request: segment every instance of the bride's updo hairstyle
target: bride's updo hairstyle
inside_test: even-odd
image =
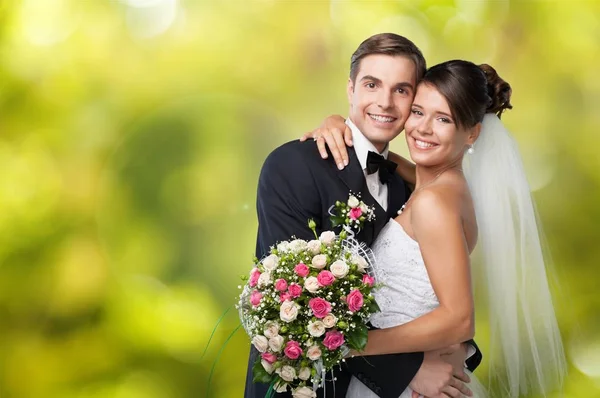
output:
[[[495,69],[486,64],[478,66],[471,62],[460,60],[451,60],[434,66],[427,70],[421,82],[423,84],[429,84],[436,88],[447,100],[452,114],[458,127],[465,129],[471,128],[481,121],[486,113],[493,113],[500,117],[504,109],[511,109],[510,98],[513,91],[508,83],[499,77]]]

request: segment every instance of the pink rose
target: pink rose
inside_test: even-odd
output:
[[[251,293],[250,302],[253,306],[257,306],[259,305],[262,298],[262,294],[259,291],[255,290]]]
[[[280,302],[282,302],[282,303],[287,300],[287,301],[291,301],[292,300],[292,296],[288,293],[287,292],[283,293],[284,292],[280,293]]]
[[[269,364],[273,364],[277,360],[277,356],[275,354],[266,352],[261,354],[261,358],[268,362]]]
[[[261,274],[258,268],[254,268],[251,272],[250,278],[249,281],[249,286],[251,287],[255,287]]]
[[[275,289],[281,292],[285,291],[287,289],[288,285],[287,286],[287,281],[283,279],[278,279],[275,283]]]
[[[359,290],[355,289],[350,292],[346,298],[346,300],[349,310],[353,312],[358,311],[363,305],[363,298],[362,294]]]
[[[291,340],[289,340],[284,349],[284,354],[289,358],[293,360],[298,358],[302,353],[302,350],[299,343],[295,341]]]
[[[298,276],[304,277],[308,276],[309,272],[309,270],[308,266],[303,263],[300,263],[295,266],[294,270]]]
[[[363,284],[370,286],[373,286],[374,280],[375,279],[366,274],[364,274],[362,280]]]
[[[302,287],[299,285],[295,283],[293,283],[288,287],[288,291],[292,298],[294,298],[299,297],[302,293]]]
[[[331,312],[331,304],[327,301],[321,298],[312,298],[309,302],[309,306],[313,313],[316,318],[324,318],[327,314]],[[362,301],[362,296],[361,299]]]
[[[360,207],[355,207],[357,208],[352,208],[349,213],[349,217],[353,220],[356,220],[360,218],[362,214],[362,211]]]
[[[344,337],[344,335],[340,332],[336,330],[331,330],[326,333],[325,338],[323,341],[323,345],[328,349],[330,350],[334,350],[340,347],[345,342]]]
[[[335,280],[335,277],[330,271],[324,270],[317,275],[317,279],[319,283],[323,286],[327,286],[332,284]]]

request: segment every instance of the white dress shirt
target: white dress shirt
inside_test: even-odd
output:
[[[367,169],[367,160],[368,152],[372,151],[382,156],[387,159],[389,151],[389,145],[387,145],[381,153],[377,150],[373,144],[369,141],[349,118],[346,118],[346,123],[352,132],[353,145],[358,159],[366,179],[367,187],[370,193],[376,201],[380,204],[383,209],[387,211],[388,201],[388,186],[380,182],[378,173],[368,174]]]

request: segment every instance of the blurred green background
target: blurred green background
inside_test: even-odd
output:
[[[254,207],[257,178],[263,160],[272,149],[316,127],[329,113],[347,114],[345,90],[351,52],[370,34],[391,31],[410,37],[422,49],[430,65],[455,57],[492,64],[512,86],[514,109],[503,117],[521,146],[555,268],[557,304],[570,370],[565,389],[567,397],[600,397],[600,301],[597,272],[600,255],[600,136],[600,1],[367,1],[55,0],[1,0],[0,5],[0,398],[179,398],[207,396],[209,374],[226,339],[238,324],[235,311],[228,312],[203,356],[210,335],[221,314],[234,303],[240,274],[247,274],[253,256],[257,224]],[[209,394],[213,397],[242,397],[249,343],[242,330],[236,333],[216,364]],[[486,349],[486,327],[483,314],[479,317],[477,341]],[[391,148],[406,154],[402,137]],[[485,361],[478,374],[486,375]]]

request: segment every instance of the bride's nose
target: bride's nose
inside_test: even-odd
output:
[[[416,131],[420,134],[427,135],[432,134],[431,121],[427,118],[423,118],[419,123],[417,126]]]

